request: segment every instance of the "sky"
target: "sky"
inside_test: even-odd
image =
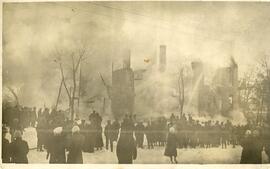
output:
[[[229,64],[230,59],[232,55],[238,64],[240,77],[244,74],[257,62],[260,57],[269,54],[270,30],[270,4],[261,2],[56,2],[49,3],[4,3],[3,8],[3,86],[11,86],[17,89],[23,103],[27,105],[41,105],[46,104],[51,105],[55,101],[61,78],[58,66],[54,61],[60,55],[55,51],[60,51],[67,69],[70,65],[70,53],[85,49],[85,60],[83,64],[83,73],[92,83],[92,90],[97,92],[103,90],[101,86],[99,71],[109,82],[113,61],[114,69],[121,68],[122,58],[127,55],[129,49],[131,53],[131,65],[134,70],[148,67],[144,60],[149,58],[151,63],[159,53],[159,45],[167,45],[167,71],[176,72],[180,64],[189,64],[194,60],[202,60],[209,74],[213,74],[215,69]]]

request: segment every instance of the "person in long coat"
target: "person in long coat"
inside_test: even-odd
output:
[[[16,131],[20,131],[22,133],[23,132],[23,128],[21,124],[20,123],[19,119],[17,118],[15,118],[15,120],[14,118],[10,127],[11,141],[13,141],[15,139],[14,134]]]
[[[148,149],[153,149],[154,148],[153,143],[153,128],[150,122],[148,122],[146,127],[145,130],[146,137],[147,141]]]
[[[98,150],[102,150],[103,145],[104,147],[102,136],[102,130],[103,130],[101,125],[97,125],[96,128],[96,141],[95,139],[96,143],[95,141],[95,146],[97,149]]]
[[[43,145],[45,145],[46,132],[45,128],[46,130],[46,121],[45,117],[43,117],[39,116],[37,125],[36,129],[37,133],[37,151],[43,151]]]
[[[2,127],[2,162],[5,163],[10,163],[10,145],[9,140],[5,138],[6,134],[8,131],[6,127]]]
[[[55,163],[62,164],[66,163],[66,159],[65,150],[66,146],[65,137],[62,132],[63,128],[62,127],[58,127],[53,130],[53,135],[50,136],[50,140],[48,146],[48,153],[50,154],[50,158],[49,163]]]
[[[107,151],[109,149],[109,145],[110,145],[110,149],[112,153],[113,151],[113,144],[112,127],[111,122],[109,119],[107,122],[107,125],[105,126],[104,133],[106,141],[106,147]]]
[[[252,155],[253,159],[252,157],[253,161],[252,164],[262,164],[262,156],[263,146],[262,139],[260,135],[260,133],[258,129],[257,129],[253,131],[253,150]]]
[[[117,145],[116,152],[119,164],[132,164],[133,162],[137,157],[137,151],[135,139],[134,139],[132,134],[126,133],[120,133],[120,136]]]
[[[268,126],[262,131],[264,131],[263,135],[264,141],[265,152],[268,157],[268,158],[270,162],[270,127]]]
[[[112,124],[112,141],[117,141],[119,133],[120,125],[121,124],[117,121],[119,120],[115,120]]]
[[[89,151],[90,153],[94,153],[95,143],[96,145],[96,138],[95,125],[91,123],[89,126],[89,132],[88,136],[89,140]]]
[[[120,125],[120,124],[117,119],[112,123],[112,141],[117,141],[119,133]]]
[[[253,139],[251,133],[250,129],[249,131],[248,129],[245,134],[245,138],[241,141],[242,151],[241,157],[240,164],[249,164],[253,163],[252,155],[253,151],[253,143],[254,145]]]
[[[132,121],[128,120],[124,120],[124,121],[121,126],[121,130],[118,142],[117,143],[116,152],[119,164],[132,164],[133,162],[137,157],[137,151],[136,142],[133,136],[134,125],[133,125]]]
[[[67,163],[83,163],[82,150],[83,150],[84,138],[80,133],[80,128],[78,126],[74,126],[72,129],[72,134],[69,145],[68,146],[68,154]]]
[[[28,163],[28,160],[27,155],[29,151],[28,143],[26,141],[22,140],[22,135],[21,131],[18,131],[18,130],[14,132],[14,141],[10,143],[11,160],[12,163]]]
[[[135,130],[135,134],[137,146],[140,148],[144,148],[143,147],[144,136],[145,128],[142,122],[140,122],[136,125]]]
[[[93,139],[93,132],[94,130],[92,126],[94,126],[89,123],[91,122],[86,122],[85,125],[85,136],[84,147],[84,151],[89,153],[93,153],[94,151],[94,143],[95,141]]]
[[[177,140],[174,127],[170,127],[169,132],[167,138],[167,143],[165,149],[164,155],[170,157],[170,159],[171,163],[177,163],[176,156],[177,158]]]

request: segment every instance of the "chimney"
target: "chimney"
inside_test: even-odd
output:
[[[130,68],[130,58],[131,52],[129,49],[128,52],[124,55],[123,64],[123,68],[128,68],[126,69]]]
[[[159,62],[159,70],[160,72],[164,72],[166,69],[166,45],[160,45],[160,49]]]

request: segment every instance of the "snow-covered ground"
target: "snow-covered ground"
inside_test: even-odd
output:
[[[221,164],[225,163],[230,164],[235,164],[239,163],[241,155],[242,148],[239,146],[233,149],[230,145],[227,149],[215,148],[206,149],[202,148],[192,149],[178,149],[178,156],[177,158],[179,163],[190,164],[215,164],[213,163]],[[164,151],[164,147],[156,147],[150,150],[146,149],[138,149],[138,154],[137,158],[133,163],[144,164],[166,164],[170,163],[169,158],[163,155]],[[31,150],[28,155],[29,163],[48,163],[48,160],[46,160],[46,152],[37,152],[35,148],[37,143],[36,132],[34,128],[27,128],[23,135],[23,139],[27,141]],[[105,163],[110,164],[117,163],[117,158],[115,152],[111,152],[105,149],[92,153],[83,153],[83,157],[84,163],[92,163],[103,164]],[[263,151],[263,163],[269,163],[268,158]],[[114,145],[114,151],[116,146]]]

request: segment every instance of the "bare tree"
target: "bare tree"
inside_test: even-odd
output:
[[[68,56],[70,57],[72,66],[71,67],[71,81],[68,85],[68,81],[65,75],[63,64],[63,62],[61,58],[62,55],[63,57],[63,53],[61,53],[57,50],[56,49],[57,59],[54,61],[59,64],[59,66],[61,74],[61,80],[62,78],[61,84],[59,88],[57,103],[56,105],[58,105],[60,93],[61,93],[61,89],[62,85],[63,85],[66,91],[69,101],[69,108],[71,116],[71,120],[73,120],[76,115],[75,112],[75,100],[78,100],[79,97],[77,93],[78,93],[77,78],[78,70],[84,59],[83,57],[85,54],[85,48],[83,48],[83,49],[76,52],[78,57],[77,61],[75,56],[76,56],[75,52],[70,52],[72,53]]]
[[[105,86],[108,98],[109,98],[110,101],[111,99],[111,85],[105,82],[105,81],[102,75],[101,74],[100,72],[99,74],[101,79],[104,86]],[[103,101],[103,113],[105,113],[106,102],[106,98],[104,96]]]
[[[267,113],[269,120],[270,120],[270,85],[270,56],[266,55],[262,55],[264,56],[259,60],[260,73],[259,76],[260,80],[261,96],[261,105],[260,110],[261,108],[261,113],[262,113],[264,109],[268,112]]]
[[[258,61],[256,66],[249,68],[249,71],[245,73],[244,77],[242,79],[241,78],[239,90],[240,88],[240,100],[241,106],[246,116],[247,115],[251,112],[256,113],[252,111],[252,109],[256,111],[257,120],[256,118],[256,120],[258,124],[262,124],[263,116],[261,115],[265,112],[266,112],[270,122],[270,89],[270,57],[266,55],[263,55]],[[250,119],[253,120],[255,119]]]
[[[254,96],[255,88],[256,83],[255,82],[256,79],[254,69],[252,68],[247,72],[241,80],[240,78],[240,88],[239,86],[240,94],[240,103],[241,107],[243,110],[245,114],[251,109],[252,101]]]
[[[105,81],[102,75],[99,73],[101,79],[104,86],[105,86],[107,93],[107,94],[110,100],[111,98],[111,85],[105,82]]]
[[[63,79],[62,79],[59,87],[57,99],[55,107],[55,109],[56,111],[59,103],[59,102],[62,89],[63,83]]]

